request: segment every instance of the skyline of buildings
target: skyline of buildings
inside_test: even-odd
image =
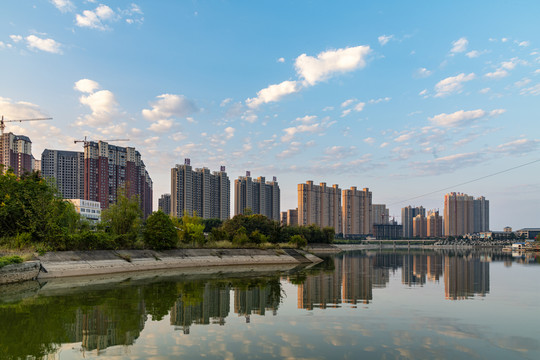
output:
[[[7,133],[2,135],[2,161],[24,172],[40,167],[43,176],[51,180],[64,198],[98,201],[103,209],[116,202],[117,190],[125,187],[127,196],[139,195],[141,207],[146,218],[152,211],[152,182],[139,153],[134,148],[111,145],[103,141],[84,143],[84,153],[73,151],[45,149],[40,160],[34,160],[31,151],[31,140],[27,137]],[[262,214],[274,220],[287,224],[330,226],[345,236],[369,235],[378,232],[395,234],[395,230],[383,229],[374,230],[373,225],[390,225],[390,216],[385,204],[372,204],[372,195],[367,187],[360,191],[354,186],[349,189],[341,190],[337,184],[327,187],[325,182],[315,186],[311,180],[298,185],[298,208],[280,212],[280,189],[275,177],[272,182],[265,181],[265,176],[253,180],[247,171],[246,176],[236,179],[234,199],[235,215],[250,207],[253,213]],[[445,217],[441,217],[438,212],[431,211],[425,217],[425,208],[408,206],[402,209],[402,236],[406,238],[413,237],[429,237],[456,236],[489,231],[489,201],[483,196],[476,198],[460,193],[445,194]],[[203,218],[219,218],[223,220],[230,217],[230,182],[223,165],[220,172],[211,173],[208,168],[196,169],[190,173],[191,179],[177,173],[181,166],[177,165],[171,172],[171,191],[176,197],[164,193],[158,201],[158,207],[173,216],[179,216],[179,209],[200,213]],[[184,167],[189,166],[190,159],[185,159]],[[81,178],[81,168],[85,174]]]

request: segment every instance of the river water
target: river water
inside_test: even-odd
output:
[[[477,358],[482,359],[540,359],[540,257],[505,254],[497,250],[469,251],[433,251],[412,249],[403,251],[361,251],[340,253],[311,268],[267,273],[262,276],[253,271],[208,275],[184,274],[173,276],[91,282],[80,278],[42,283],[32,282],[0,288],[0,359],[36,358],[55,359],[186,359],[197,358],[220,359],[392,359],[396,358],[433,359]]]

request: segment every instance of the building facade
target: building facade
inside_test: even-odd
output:
[[[341,232],[342,226],[341,190],[336,183],[330,188],[324,182],[314,186],[313,181],[308,181],[304,184],[298,184],[298,208],[297,217],[298,225],[303,226],[315,224],[322,228],[325,227],[333,227],[336,233]]]
[[[96,142],[90,141],[84,143],[84,199],[100,202],[102,210],[116,203],[119,192],[124,192],[127,197],[137,196],[145,218],[152,214],[152,206],[153,184],[139,152],[132,147],[122,147],[109,144],[103,141]]]
[[[422,215],[425,217],[426,213],[424,208],[422,206],[418,207],[411,207],[410,205],[401,209],[401,217],[403,228],[403,238],[410,238],[414,237],[414,230],[413,226],[414,222],[413,221],[414,217],[418,215]]]
[[[205,219],[214,218],[225,220],[230,217],[230,181],[223,165],[219,171],[212,172],[207,168],[199,168],[193,169],[190,164],[190,159],[185,159],[184,165],[177,164],[171,171],[171,216],[178,217],[182,217],[185,211],[191,216],[195,214]]]
[[[413,219],[413,237],[418,238],[426,238],[427,236],[427,226],[426,217],[421,214],[417,214]]]
[[[460,236],[474,232],[474,201],[473,197],[466,194],[453,192],[445,195],[444,204],[444,232],[446,236]]]
[[[342,191],[342,202],[343,208],[342,212],[343,226],[343,235],[346,237],[360,235],[367,235],[372,233],[373,229],[372,204],[372,191],[371,193],[367,187],[362,190],[357,190],[356,186]]]
[[[165,214],[170,215],[171,213],[171,195],[169,194],[163,194],[158,200],[158,209],[165,213]]]
[[[0,165],[4,165],[4,172],[11,168],[12,168],[16,176],[20,176],[27,172],[32,172],[33,169],[32,164],[31,141],[27,136],[19,135],[15,135],[11,133],[0,134]]]
[[[241,176],[235,180],[235,192],[234,209],[235,215],[244,214],[246,209],[250,209],[253,214],[262,214],[275,221],[280,221],[280,187],[275,176],[272,181],[266,181],[264,176],[256,179],[252,179],[249,170],[244,177]]]
[[[68,201],[72,203],[75,207],[76,211],[81,215],[81,217],[93,222],[97,222],[101,221],[101,208],[100,203],[95,201],[85,200],[77,198],[78,199],[68,199]]]
[[[428,212],[427,221],[427,237],[434,238],[439,238],[444,236],[443,217],[439,215],[439,211],[432,210]]]
[[[84,199],[84,166],[85,164],[83,152],[67,151],[45,149],[42,153],[41,158],[41,172],[42,176],[55,186],[65,199]]]
[[[473,229],[475,233],[484,232],[489,232],[489,200],[487,200],[482,196],[474,199],[474,229]]]
[[[390,224],[390,222],[389,209],[387,209],[385,204],[372,204],[372,210],[373,224]]]

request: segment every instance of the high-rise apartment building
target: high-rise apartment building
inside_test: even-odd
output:
[[[427,237],[436,238],[441,238],[444,234],[443,217],[439,215],[439,211],[432,210],[428,212],[427,221]]]
[[[212,172],[207,168],[199,168],[193,169],[190,164],[190,159],[185,158],[184,165],[177,164],[171,171],[171,215],[175,217],[182,217],[186,210],[190,216],[194,214],[205,219],[214,218],[225,220],[230,217],[230,181],[223,165],[219,171]]]
[[[342,197],[343,213],[342,217],[343,221],[343,236],[365,235],[372,234],[373,230],[372,203],[372,191],[371,193],[367,187],[362,190],[358,190],[355,186],[348,189],[344,189],[342,192]]]
[[[389,209],[387,209],[385,204],[372,204],[372,210],[373,224],[390,224],[389,211]]]
[[[410,205],[401,209],[401,216],[403,228],[403,238],[411,238],[414,236],[413,231],[414,231],[413,226],[413,220],[415,216],[419,215],[426,216],[425,208],[421,207],[423,206],[418,207],[411,207]]]
[[[489,231],[489,200],[487,200],[482,196],[474,199],[474,232],[476,233]]]
[[[446,236],[459,236],[474,232],[474,204],[473,197],[466,194],[453,192],[445,195],[444,202],[444,223],[445,225],[444,232]]]
[[[32,164],[31,141],[27,136],[21,135],[15,135],[12,133],[5,133],[0,135],[0,165],[4,165],[4,171],[8,171],[8,168],[12,168],[15,174],[19,176],[27,172],[32,172]]]
[[[427,236],[427,228],[426,217],[421,214],[417,214],[413,219],[413,237],[418,238],[426,238]]]
[[[55,186],[65,199],[84,199],[84,153],[82,152],[55,150],[46,149],[42,152],[41,159],[41,171],[42,177],[46,178],[49,182]]]
[[[314,185],[312,181],[308,181],[304,184],[298,184],[298,225],[302,226],[314,224],[320,227],[333,227],[336,233],[340,233],[342,228],[341,197],[341,190],[336,183],[331,187],[327,187],[326,183],[320,183],[320,185]]]
[[[165,214],[170,215],[171,213],[171,195],[169,194],[163,194],[158,200],[158,209],[165,213]]]
[[[148,217],[152,212],[152,191],[153,186],[152,181],[141,158],[140,153],[132,147],[122,147],[109,144],[103,141],[96,142],[90,141],[85,143],[84,148],[84,199],[100,202],[102,209],[107,209],[111,204],[116,204],[118,193],[124,190],[127,197],[138,196],[141,208],[145,217]]]
[[[265,177],[259,177],[253,180],[248,170],[245,177],[241,176],[235,180],[235,198],[234,207],[235,215],[243,214],[246,209],[250,209],[253,214],[262,214],[275,221],[280,221],[280,187],[275,176],[272,181],[265,181]]]

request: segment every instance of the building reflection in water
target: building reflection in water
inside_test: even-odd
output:
[[[227,284],[216,284],[206,283],[197,291],[184,291],[180,293],[177,300],[171,310],[170,317],[170,323],[178,330],[182,330],[185,334],[189,334],[191,324],[214,324],[225,325],[225,319],[228,315],[230,311],[230,286]]]
[[[139,336],[144,327],[146,319],[146,313],[143,299],[141,299],[137,304],[136,308],[132,308],[127,311],[113,307],[105,306],[94,306],[87,308],[79,308],[75,310],[75,322],[65,324],[70,342],[80,342],[83,350],[88,351],[97,350],[98,353],[103,350],[109,347],[119,345],[132,345]]]
[[[304,282],[298,285],[298,308],[310,310],[317,308],[339,307],[345,303],[356,305],[360,303],[366,304],[373,300],[372,288],[386,288],[391,274],[401,268],[401,283],[407,286],[423,286],[427,281],[438,282],[444,275],[445,291],[445,298],[452,300],[466,299],[476,295],[485,296],[489,291],[489,257],[484,257],[468,255],[451,255],[447,253],[414,254],[384,253],[348,253],[334,257],[334,269],[308,275]]]

